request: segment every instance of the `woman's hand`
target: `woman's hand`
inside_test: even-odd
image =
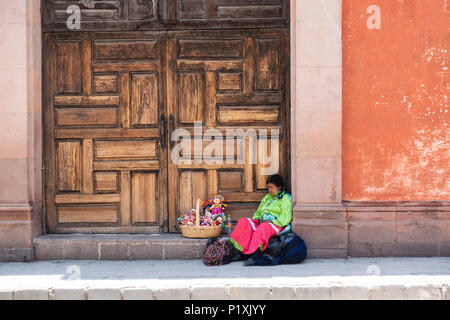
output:
[[[276,216],[275,218],[274,216],[269,214],[265,214],[262,219],[264,221],[269,221],[276,220]]]

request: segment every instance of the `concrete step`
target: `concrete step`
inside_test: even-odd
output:
[[[315,300],[344,299],[359,300],[450,299],[450,258],[359,258],[355,259],[321,259],[307,260],[300,264],[284,265],[269,267],[244,267],[241,261],[218,267],[207,267],[199,260],[82,261],[41,261],[30,263],[0,263],[0,300],[84,300],[88,299],[115,300],[255,300]]]
[[[38,237],[33,240],[34,252],[34,260],[42,261],[49,260],[156,260],[179,259],[187,260],[194,259],[200,259],[206,247],[207,239],[191,239],[185,238],[180,234],[51,234]]]

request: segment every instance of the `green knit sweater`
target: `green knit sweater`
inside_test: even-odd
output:
[[[254,214],[253,219],[261,220],[265,214],[269,214],[275,217],[276,219],[271,221],[276,225],[280,227],[284,227],[289,224],[292,220],[292,203],[290,194],[281,190],[278,194],[273,197],[268,193],[262,200],[259,207]]]

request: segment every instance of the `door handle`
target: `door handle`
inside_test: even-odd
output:
[[[164,114],[161,114],[160,121],[160,139],[161,149],[164,150],[165,150],[166,146],[166,139],[167,141],[166,134],[166,118]]]
[[[171,136],[175,129],[174,126],[174,117],[172,113],[169,118],[169,127],[170,143],[170,149],[172,152],[175,143],[176,142],[172,141]]]

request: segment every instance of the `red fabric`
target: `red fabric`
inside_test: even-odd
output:
[[[281,228],[270,222],[262,222],[258,220],[246,218],[241,218],[238,222],[234,230],[230,236],[233,239],[243,248],[243,254],[251,254],[255,252],[261,244],[262,246],[262,251],[264,251],[267,247],[269,240],[272,236],[275,236],[285,228]]]

